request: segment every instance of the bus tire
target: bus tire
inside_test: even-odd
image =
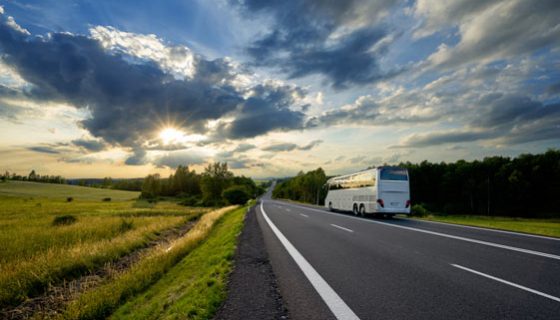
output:
[[[359,214],[360,216],[364,217],[366,216],[365,207],[362,203],[359,208]]]
[[[329,202],[328,206],[328,210],[332,212],[333,210],[332,206],[332,202]]]
[[[357,204],[354,204],[353,207],[353,214],[356,216],[358,216],[359,212],[358,213],[358,208]]]

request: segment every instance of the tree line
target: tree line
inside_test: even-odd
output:
[[[0,181],[14,180],[15,181],[28,181],[45,183],[62,184],[66,184],[66,179],[61,176],[57,175],[41,175],[36,173],[34,169],[27,175],[21,175],[7,171],[6,170],[4,174],[0,174]]]
[[[147,176],[143,181],[141,189],[141,197],[148,199],[156,199],[159,197],[179,197],[183,199],[182,204],[190,205],[217,206],[227,204],[243,204],[251,198],[254,198],[264,192],[263,188],[256,185],[252,179],[242,176],[235,176],[228,168],[227,163],[222,163],[218,162],[209,164],[200,175],[195,170],[190,170],[188,166],[180,166],[167,178],[163,178],[158,174],[152,174]]]
[[[453,214],[532,217],[560,217],[560,150],[550,150],[541,154],[523,154],[514,158],[498,156],[487,157],[482,160],[469,161],[461,160],[450,163],[443,162],[437,163],[426,161],[415,164],[407,162],[398,165],[409,169],[411,198],[413,204],[419,205],[430,212],[444,214]],[[319,169],[305,173],[301,172],[295,177],[279,182],[273,192],[273,197],[290,199],[303,202],[323,204],[327,191],[322,187],[328,178],[320,167]]]

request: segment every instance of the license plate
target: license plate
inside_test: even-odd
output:
[[[401,203],[397,202],[391,202],[390,205],[393,206],[397,206]]]

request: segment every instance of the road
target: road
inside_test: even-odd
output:
[[[560,241],[556,239],[405,219],[382,220],[356,217],[349,214],[332,213],[320,208],[273,200],[268,195],[262,199],[257,216],[280,288],[292,318],[301,319],[560,319]]]

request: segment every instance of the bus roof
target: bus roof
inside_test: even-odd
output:
[[[328,179],[326,183],[328,184],[335,181],[348,179],[349,178],[357,174],[367,173],[370,172],[374,172],[377,170],[385,168],[402,168],[398,166],[379,166],[377,167],[371,168],[347,174],[333,177],[329,179]]]

